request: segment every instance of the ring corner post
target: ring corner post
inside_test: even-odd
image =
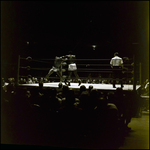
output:
[[[20,64],[20,55],[18,55],[18,61],[17,74],[17,87],[19,84],[19,76]]]
[[[141,85],[142,83],[142,72],[141,71],[142,65],[140,61],[139,66],[139,82],[140,80],[139,84]]]
[[[133,68],[134,66],[133,71],[134,69],[133,76],[133,91],[137,90],[136,89],[136,59],[134,54],[133,58],[134,64]]]
[[[61,78],[60,76],[60,82],[62,82],[62,62],[61,65],[60,74]]]

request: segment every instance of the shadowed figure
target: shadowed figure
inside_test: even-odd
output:
[[[66,141],[64,142],[67,143],[68,145],[70,140],[75,140],[76,137],[77,139],[77,133],[78,133],[77,131],[79,122],[78,121],[78,110],[75,104],[76,100],[74,93],[75,92],[71,89],[69,89],[66,95],[63,99],[63,104],[61,108],[60,106],[59,113],[59,123],[61,127],[59,131],[59,134],[60,142]]]
[[[49,71],[47,75],[46,76],[47,80],[49,77],[50,76],[54,73],[55,73],[59,76],[60,80],[61,81],[62,81],[62,77],[60,68],[62,61],[62,57],[60,57],[56,56],[54,61],[54,65],[52,67]]]

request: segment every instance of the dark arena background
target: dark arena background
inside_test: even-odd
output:
[[[1,114],[1,142],[2,148],[10,147],[23,148],[23,147],[40,149],[47,148],[61,149],[66,148],[75,149],[148,149],[149,145],[149,70],[149,1],[89,1],[85,2],[73,1],[2,1],[1,4]],[[47,78],[46,77],[49,71],[54,65],[55,57],[67,56],[71,50],[76,57],[75,62],[77,66],[77,72],[82,83],[80,85],[74,74],[71,75],[70,85],[66,85],[66,80],[68,77],[68,64],[66,59],[60,66],[61,80],[56,71]],[[110,65],[110,61],[116,51],[123,60],[122,76],[123,87],[121,87],[119,78],[116,81],[116,88],[113,87],[113,71]]]

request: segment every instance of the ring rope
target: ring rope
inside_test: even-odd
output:
[[[97,63],[96,61],[110,61],[110,59],[75,59],[76,61],[77,62],[81,60],[83,61],[81,62],[86,61],[88,60],[89,62],[84,64],[83,63],[81,64],[77,63],[77,66],[83,66],[86,68],[78,68],[77,72],[78,71],[79,72],[94,73],[92,72],[97,73],[112,73],[112,68],[108,69],[94,69],[89,67],[110,67],[110,66],[109,62],[108,64],[95,64],[91,63],[93,64],[88,63],[91,61],[95,61]],[[29,62],[33,61],[35,62],[46,63],[50,64],[54,63],[54,60],[56,59],[39,59],[41,60],[32,59],[30,56],[26,58],[20,58],[20,59],[29,61]],[[51,68],[37,68],[35,67],[33,68],[29,66],[24,67],[22,66],[18,68],[29,70],[27,71],[32,70],[37,70],[42,71],[40,70],[46,71],[50,69]],[[126,70],[123,69],[123,73],[129,73],[133,74],[133,69],[125,68]],[[86,79],[90,78],[97,79],[103,79],[100,77],[91,77],[85,76],[87,77],[79,77],[82,79],[86,78]],[[123,66],[128,67],[128,66],[133,67],[133,63],[131,64],[123,64]],[[25,76],[20,75],[20,77],[32,77],[31,75]],[[60,78],[58,77],[48,77],[51,78]],[[128,74],[126,78],[130,78],[132,77],[128,77]],[[65,69],[61,69],[64,70],[61,72],[64,72]],[[42,76],[38,76],[39,79]],[[62,66],[64,66],[68,64],[63,65],[62,63]],[[51,61],[52,62],[47,62],[47,61]],[[61,75],[64,76],[66,75]],[[105,78],[108,79],[110,78]],[[131,58],[130,60],[132,60]],[[110,79],[112,79],[111,77]],[[137,67],[137,64],[136,65]]]
[[[82,72],[89,71],[95,71],[99,72],[103,71],[103,72],[107,71],[108,73],[108,71],[112,72],[112,69],[93,69],[95,70],[88,68],[79,68],[78,71],[84,71]],[[49,68],[32,68],[29,66],[25,67],[21,67],[19,68],[30,70],[49,70]],[[128,71],[123,71],[126,72],[131,72],[132,70],[133,69],[128,69]]]
[[[32,61],[33,62],[37,62],[51,64],[51,62],[43,61],[40,60],[46,60],[53,61],[56,59],[42,59],[38,60],[36,59],[32,59],[32,57],[28,56],[30,57],[25,58],[21,58],[20,56],[20,59],[26,60],[30,62]],[[78,66],[82,66],[86,65],[86,67],[93,66],[111,66],[108,64],[89,64],[85,63],[87,64],[78,64]],[[81,61],[79,60],[86,61],[88,60],[89,61],[105,61],[103,60],[107,61],[105,60],[110,61],[110,59],[75,59],[75,61]],[[124,66],[131,66],[131,64],[124,64]],[[129,58],[128,59],[129,61]]]
[[[49,62],[38,60],[35,59],[29,60],[26,58],[20,58],[20,59],[29,61],[30,63],[31,61],[34,62],[47,63],[52,63],[50,62]],[[54,61],[54,59],[49,59],[52,60]]]
[[[32,59],[30,56],[26,58],[21,57],[20,59],[29,60],[35,61],[39,61],[43,62],[55,60],[54,58],[50,59]],[[88,61],[86,60],[91,61],[110,61],[110,59],[73,59],[76,61]],[[128,59],[131,60],[133,60],[133,58]]]

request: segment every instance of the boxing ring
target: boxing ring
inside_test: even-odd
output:
[[[112,90],[116,90],[116,89],[117,88],[121,88],[119,87],[121,86],[116,84],[116,86],[117,87],[115,88],[113,88],[111,84],[101,84],[85,83],[81,83],[81,85],[79,86],[78,87],[78,83],[71,83],[71,87],[70,85],[69,88],[73,89],[77,89],[81,88],[79,87],[83,85],[86,87],[87,90],[89,87],[89,86],[93,86],[93,89],[102,90],[108,90],[108,91]],[[47,87],[54,88],[58,88],[58,86],[59,82],[53,82],[51,83],[43,83],[43,87],[45,88]],[[40,85],[37,83],[33,83],[35,84],[19,84],[19,86],[24,87],[37,87]],[[124,84],[124,87],[121,89],[128,91],[129,89],[129,91],[133,90],[133,85],[129,84],[131,85],[127,84]],[[136,85],[136,89],[137,89],[141,86],[138,85]],[[65,83],[62,84],[65,85]]]
[[[48,87],[53,88],[57,88],[60,82],[64,85],[65,85],[64,80],[67,76],[68,72],[67,71],[67,65],[66,63],[62,63],[60,68],[62,69],[60,71],[63,78],[60,81],[60,78],[55,73],[50,76],[48,81],[45,77],[50,69],[53,65],[54,63],[54,59],[32,59],[30,56],[26,58],[23,58],[19,56],[18,59],[18,67],[17,82],[20,87],[38,87],[39,85],[39,81],[40,83],[42,79],[44,89]],[[78,74],[82,82],[80,86],[79,87],[76,81],[74,75],[72,78],[71,85],[68,87],[74,89],[78,89],[83,85],[88,89],[90,85],[92,85],[94,89],[103,90],[115,90],[119,87],[121,87],[118,80],[117,84],[116,82],[116,87],[117,88],[113,88],[112,83],[112,69],[110,66],[110,59],[76,59],[77,69]],[[141,66],[138,64],[134,65],[134,59],[132,58],[125,57],[123,58],[124,64],[123,71],[123,90],[135,90],[139,88],[140,84],[136,84],[141,81],[140,68]],[[30,79],[36,79],[36,82],[32,83],[22,83],[20,82],[22,78],[27,80],[26,81]]]

